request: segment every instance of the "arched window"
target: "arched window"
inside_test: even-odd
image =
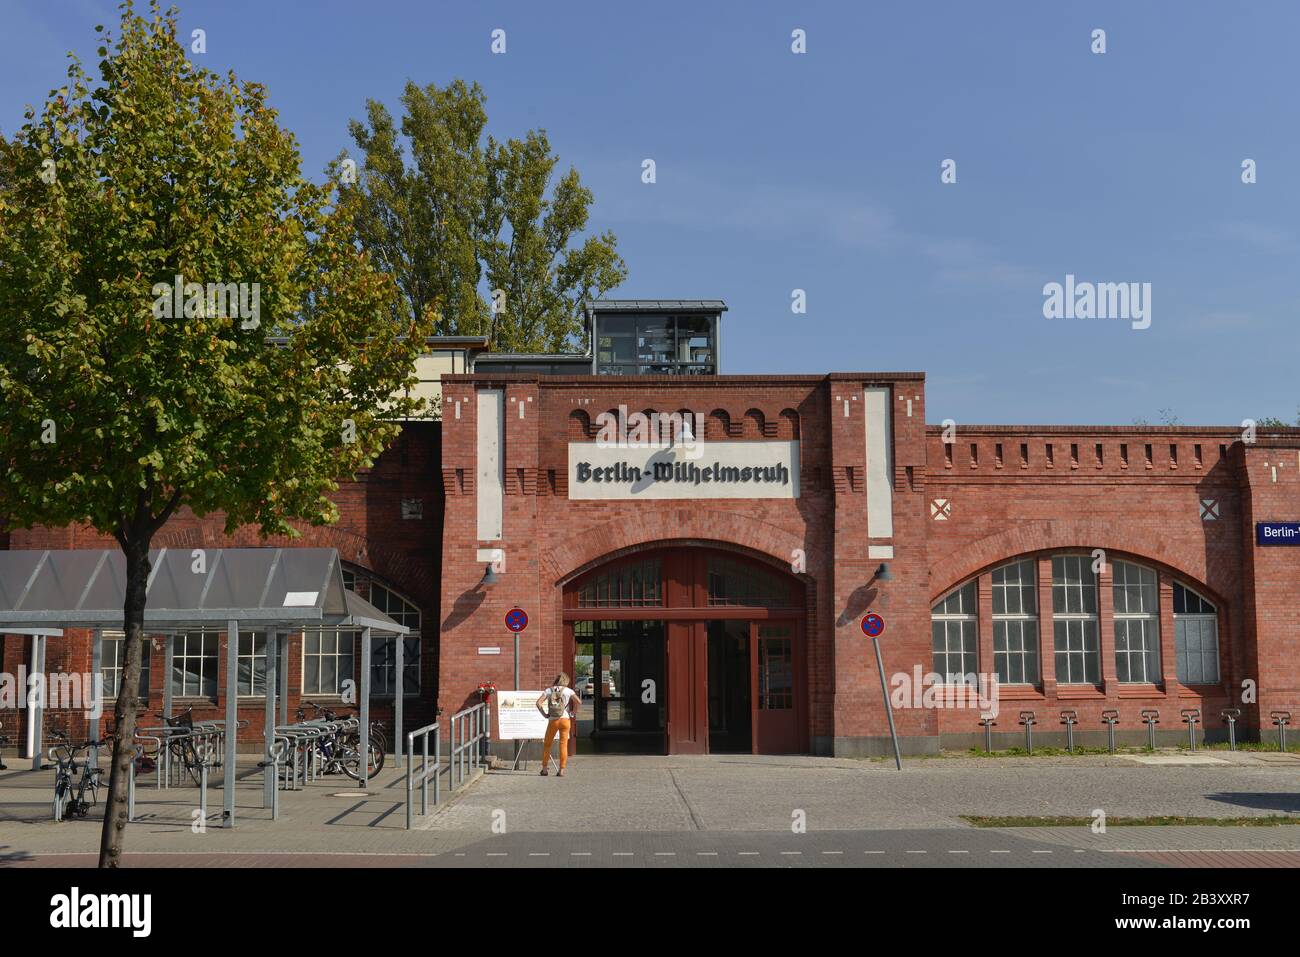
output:
[[[1157,577],[1153,569],[1128,562],[1118,561],[1112,563],[1116,676],[1120,683],[1156,683],[1161,677]]]
[[[1034,560],[1022,560],[994,569],[992,573],[992,590],[994,663],[999,683],[1033,685],[1039,683],[1039,642],[1037,584]]]
[[[1217,636],[1217,610],[1214,605],[1186,586],[1175,582],[1173,589],[1177,675],[1179,682],[1186,684],[1217,684],[1219,680],[1219,660]]]
[[[303,695],[335,696],[342,694],[344,681],[352,680],[356,672],[355,661],[359,654],[359,631],[338,629],[307,631],[304,638]],[[418,695],[421,682],[421,616],[418,606],[381,583],[365,570],[346,565],[342,569],[344,585],[394,620],[410,629],[404,639],[403,695]],[[371,643],[371,697],[391,697],[395,692],[396,637],[392,636],[375,636]]]
[[[932,632],[933,670],[943,676],[944,683],[955,684],[965,683],[977,672],[978,624],[978,611],[976,603],[976,582],[971,581],[939,601],[932,609]]]
[[[1065,555],[1052,558],[1053,627],[1056,679],[1059,684],[1098,684],[1100,680],[1100,659],[1097,615],[1098,611],[1096,577],[1092,570],[1090,557],[1086,555]]]
[[[707,560],[707,584],[708,604],[712,606],[740,605],[762,607],[790,607],[793,603],[790,585],[787,580],[751,562],[744,562],[721,556],[710,556]]]
[[[578,591],[578,605],[585,608],[604,607],[636,607],[661,605],[663,601],[661,563],[659,557],[651,557],[643,560],[628,562],[598,574],[587,581]]]

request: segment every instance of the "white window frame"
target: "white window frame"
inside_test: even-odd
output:
[[[970,683],[969,675],[977,675],[979,663],[978,616],[978,591],[977,580],[973,579],[952,590],[933,604],[931,613],[932,667],[946,685],[962,685]],[[941,612],[937,610],[955,596],[959,596],[962,612]],[[935,650],[933,646],[935,624],[942,625],[944,644],[943,652]],[[960,671],[952,671],[949,666],[954,655],[961,660],[964,668]],[[952,651],[953,625],[960,644],[959,650]],[[943,654],[944,668],[938,668],[935,658]],[[964,666],[968,657],[973,667],[967,670]],[[969,589],[969,603],[963,594]]]
[[[302,697],[338,699],[343,696],[343,681],[354,681],[354,693],[359,697],[356,672],[360,633],[354,629],[314,629],[303,632],[302,651]],[[319,685],[323,661],[329,657],[335,660],[336,684],[333,690],[320,690]],[[319,650],[327,636],[335,638],[335,651],[327,653]],[[313,637],[317,639],[318,651],[314,653],[309,650],[309,642]],[[337,666],[345,657],[351,662],[346,670]],[[350,641],[350,650],[345,653],[339,649]],[[316,685],[316,690],[309,690],[309,676]]]
[[[259,631],[239,632],[240,648],[238,654],[237,679],[237,693],[240,698],[257,699],[265,700],[266,692],[265,684],[266,676],[266,633]],[[279,680],[279,669],[284,663],[283,643],[279,643],[277,658],[277,683]],[[242,675],[246,664],[249,669],[251,690],[246,690]],[[252,641],[252,653],[246,654],[243,650],[244,640],[251,637]],[[256,683],[258,679],[257,664],[259,659],[262,663],[261,679],[264,683],[259,690]],[[257,650],[260,643],[261,651]]]
[[[1209,612],[1174,612],[1176,673],[1179,682],[1188,686],[1205,685],[1218,685],[1221,681],[1218,617],[1218,606],[1194,589],[1176,580],[1173,584],[1175,590],[1181,588],[1213,610]],[[1183,666],[1188,657],[1186,645],[1186,627],[1190,624],[1196,624],[1201,647],[1197,651],[1203,671],[1207,660],[1204,645],[1204,627],[1209,624],[1213,643],[1213,675],[1213,679],[1193,680],[1187,678],[1188,670]],[[1180,629],[1183,634],[1180,642]]]
[[[172,673],[166,678],[171,684],[172,699],[201,699],[215,702],[220,693],[220,633],[211,631],[180,632],[169,639],[173,642],[172,659]],[[197,690],[192,693],[187,690],[190,674],[183,663],[191,659],[198,659],[200,664]],[[202,690],[208,673],[204,662],[210,660],[212,669],[213,694],[207,694]],[[199,649],[198,654],[190,653],[191,639],[198,639]],[[216,644],[212,654],[206,653],[209,639]],[[178,689],[175,680],[177,675],[181,675],[181,683]]]
[[[107,700],[115,700],[119,695],[122,673],[124,669],[125,634],[121,631],[102,631],[101,636],[101,665],[100,669],[103,697]],[[139,700],[146,701],[149,696],[149,683],[152,678],[150,661],[151,641],[146,637],[142,642],[141,680],[142,686]],[[110,653],[113,657],[110,665]]]
[[[1037,563],[1034,559],[1028,558],[1010,562],[996,568],[991,572],[993,608],[993,646],[994,668],[1000,685],[1037,686],[1041,679],[1041,640],[1039,625]],[[1012,661],[1018,659],[1024,681],[1003,680],[1003,675],[1010,675]],[[1010,648],[1013,631],[1018,639],[1019,648]],[[1016,572],[1016,580],[1007,580],[1007,572],[1013,568]],[[1003,602],[1003,612],[997,611],[999,594]],[[1032,610],[1026,610],[1026,594],[1032,602]],[[1011,611],[1013,594],[1018,611]],[[998,649],[1000,629],[1002,633],[1002,650]],[[1032,660],[1032,678],[1027,665]],[[1032,640],[1026,635],[1032,631]],[[1028,579],[1024,576],[1027,568]]]
[[[1058,685],[1087,685],[1097,688],[1101,679],[1101,655],[1099,629],[1097,574],[1091,570],[1091,556],[1078,554],[1052,555],[1052,596],[1053,646],[1056,678]],[[1064,563],[1079,563],[1079,583],[1070,583],[1064,573],[1058,582],[1057,561]],[[1069,610],[1071,589],[1077,589],[1079,611]],[[1096,681],[1087,678],[1089,659],[1094,665]],[[1065,626],[1065,645],[1062,649],[1057,625]],[[1064,596],[1065,611],[1057,611],[1057,594]],[[1092,596],[1092,611],[1086,610],[1088,593]],[[1066,669],[1064,679],[1060,668],[1064,654]],[[1090,632],[1093,649],[1088,649]],[[1080,676],[1076,678],[1076,659]],[[1063,565],[1064,572],[1069,565]]]
[[[1113,627],[1115,642],[1115,661],[1117,681],[1124,684],[1157,684],[1161,679],[1161,658],[1159,616],[1159,576],[1153,568],[1128,561],[1113,561],[1112,566]],[[1138,588],[1141,609],[1134,610],[1130,601],[1130,589]],[[1133,647],[1135,629],[1141,642],[1139,649]],[[1134,674],[1135,663],[1141,667],[1140,677]],[[1148,608],[1144,597],[1149,594],[1151,600]]]

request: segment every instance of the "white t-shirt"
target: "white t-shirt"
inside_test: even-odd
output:
[[[570,703],[577,693],[571,688],[566,686],[560,688],[562,696],[562,708],[563,712],[561,717],[570,717]],[[551,694],[557,686],[553,686],[544,692],[543,708],[547,713],[549,718],[550,708],[550,700]]]

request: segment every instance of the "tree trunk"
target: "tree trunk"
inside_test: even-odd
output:
[[[122,678],[115,706],[115,726],[110,773],[100,847],[99,868],[118,868],[121,864],[122,842],[128,818],[128,797],[130,766],[134,756],[134,736],[139,708],[139,690],[142,670],[146,589],[150,569],[149,546],[151,534],[130,534],[122,541],[126,562],[125,597],[123,612],[124,630],[124,657]]]

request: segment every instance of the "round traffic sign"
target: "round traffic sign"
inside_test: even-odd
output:
[[[505,623],[507,628],[512,632],[516,633],[524,631],[528,623],[528,618],[527,613],[522,609],[517,607],[510,610],[505,617]]]
[[[862,619],[861,624],[862,631],[869,637],[877,637],[883,633],[885,629],[885,621],[881,616],[875,613],[869,613]]]

